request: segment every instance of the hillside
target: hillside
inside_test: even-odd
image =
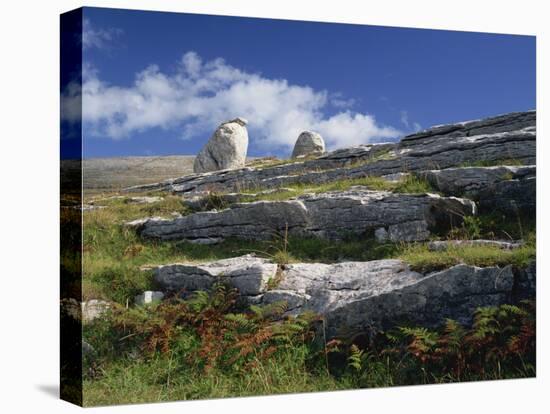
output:
[[[91,349],[85,386],[90,404],[197,398],[526,377],[535,376],[536,200],[536,111],[530,111],[435,127],[403,138],[400,142],[344,148],[304,160],[260,160],[241,169],[195,174],[175,174],[177,158],[163,166],[163,159],[147,161],[149,171],[157,171],[157,182],[143,170],[108,179],[108,183],[127,181],[129,187],[109,195],[87,199],[84,213],[84,338]],[[140,169],[134,159],[126,169],[96,163],[92,187],[100,189],[102,176]]]

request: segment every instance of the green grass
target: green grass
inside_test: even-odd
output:
[[[220,370],[213,370],[207,373],[195,369],[182,367],[181,363],[167,356],[157,356],[151,359],[143,360],[124,359],[104,365],[101,370],[102,376],[96,380],[85,380],[83,385],[84,391],[84,405],[89,406],[120,404],[231,397],[306,392],[342,390],[352,388],[350,381],[338,380],[325,372],[311,372],[303,361],[309,351],[303,346],[299,346],[294,349],[289,349],[282,355],[267,361],[260,361],[245,376]]]
[[[401,258],[417,269],[428,271],[462,263],[485,266],[513,264],[522,265],[535,256],[535,217],[510,218],[497,213],[478,217],[468,220],[467,224],[452,230],[451,237],[462,239],[480,238],[499,239],[529,239],[526,246],[510,252],[489,246],[464,246],[452,248],[445,252],[429,252],[426,244],[376,243],[371,235],[348,237],[341,241],[333,241],[312,237],[308,238],[279,235],[268,241],[253,241],[230,239],[216,245],[200,245],[179,241],[162,242],[141,239],[130,229],[123,226],[125,221],[156,215],[169,217],[171,212],[188,213],[178,197],[168,196],[162,201],[148,205],[130,204],[121,199],[111,200],[106,208],[84,212],[83,253],[83,277],[82,286],[84,299],[107,299],[123,304],[131,302],[136,294],[154,288],[150,272],[139,270],[143,267],[176,262],[200,262],[217,260],[252,253],[269,258],[280,264],[295,262],[313,262],[364,261],[388,258]],[[395,191],[427,190],[424,182],[413,179],[388,184],[385,180],[370,177],[362,179],[328,184],[321,187],[323,191],[346,188],[352,185],[368,185],[372,188],[387,188],[391,185]],[[285,194],[277,193],[269,197],[284,198]]]
[[[85,358],[84,402],[86,406],[274,394],[481,380],[531,377],[535,376],[535,306],[533,302],[525,302],[519,305],[479,308],[473,315],[473,326],[469,329],[450,319],[439,329],[405,326],[375,334],[367,345],[339,339],[324,342],[312,323],[316,318],[298,326],[293,318],[283,318],[281,312],[274,314],[264,308],[254,307],[237,314],[233,313],[227,290],[220,290],[222,297],[215,293],[139,311],[123,308],[84,328],[84,337],[95,349],[95,356]]]
[[[282,201],[308,193],[322,193],[334,191],[344,191],[348,190],[353,186],[364,186],[373,191],[388,191],[396,193],[409,193],[413,194],[432,193],[438,192],[425,180],[414,176],[407,176],[402,180],[395,182],[389,181],[380,177],[368,176],[366,177],[340,180],[322,184],[293,184],[284,186],[291,191],[282,191],[255,196],[251,195],[243,200],[246,202],[262,200],[267,201]],[[259,188],[247,192],[254,194],[263,190]]]
[[[445,269],[458,264],[464,264],[482,267],[513,265],[522,268],[526,267],[536,256],[536,249],[534,243],[527,243],[526,245],[516,249],[510,250],[501,249],[491,246],[458,246],[450,247],[444,251],[429,251],[425,244],[409,245],[403,248],[403,251],[397,256],[410,265],[412,269],[425,273],[433,271]]]
[[[329,362],[319,347],[324,344],[305,335],[292,336],[291,346],[277,342],[272,355],[268,351],[272,343],[254,346],[242,364],[231,366],[224,354],[235,355],[230,339],[244,327],[234,332],[204,329],[202,324],[188,326],[178,322],[174,327],[169,325],[180,312],[161,314],[153,307],[124,309],[137,293],[154,288],[151,272],[139,270],[142,266],[179,262],[203,262],[255,253],[281,264],[296,262],[335,262],[349,260],[364,261],[387,258],[401,258],[418,271],[429,272],[462,263],[480,266],[504,266],[510,264],[522,267],[535,257],[535,233],[534,218],[524,217],[511,218],[497,214],[477,217],[452,231],[452,237],[524,238],[527,242],[523,248],[508,251],[489,246],[468,246],[452,247],[442,252],[429,252],[426,243],[376,243],[370,235],[350,237],[340,241],[311,238],[276,236],[271,241],[250,241],[231,239],[217,245],[200,245],[177,241],[161,242],[141,239],[131,230],[122,225],[125,221],[148,216],[170,216],[172,212],[189,213],[178,197],[167,196],[163,201],[147,205],[131,204],[122,199],[108,200],[105,208],[84,213],[83,292],[85,299],[102,298],[118,303],[119,316],[109,316],[84,326],[84,337],[95,349],[96,354],[85,361],[84,404],[88,406],[114,404],[320,391],[426,383],[529,377],[535,373],[531,354],[521,356],[521,364],[514,355],[486,361],[483,372],[474,371],[472,364],[458,374],[435,360],[431,366],[421,362],[410,347],[427,337],[432,338],[437,333],[409,329],[406,334],[417,335],[411,343],[409,336],[400,338],[400,344],[384,342],[371,348],[353,349],[346,343],[326,345]],[[317,186],[316,191],[344,190],[354,185],[365,185],[371,188],[410,193],[431,191],[424,182],[412,178],[394,184],[378,178],[369,177]],[[218,355],[222,364],[206,369],[197,356],[198,338],[205,337],[203,345],[227,343],[203,355]],[[168,348],[145,352],[151,343],[145,336],[152,332],[171,335]],[[249,333],[262,339],[262,329],[272,323],[271,319],[266,323],[253,326]],[[207,309],[205,315],[209,321],[213,314]],[[235,321],[243,320],[239,314],[234,314]],[[207,335],[219,335],[211,341]],[[427,355],[441,355],[431,350]],[[506,345],[498,344],[497,351]]]
[[[520,166],[525,165],[523,161],[517,159],[507,158],[508,159],[492,160],[481,160],[465,162],[458,165],[457,167],[481,167],[504,166]]]

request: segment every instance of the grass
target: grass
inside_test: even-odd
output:
[[[450,319],[437,329],[408,326],[401,326],[386,332],[377,332],[369,343],[358,343],[337,339],[326,342],[314,327],[318,318],[313,316],[298,323],[296,319],[282,317],[283,308],[275,314],[266,308],[252,307],[239,313],[232,313],[232,292],[222,289],[209,294],[201,294],[187,300],[135,310],[122,308],[85,327],[83,336],[95,349],[94,358],[85,358],[84,402],[86,406],[274,394],[482,380],[531,377],[535,375],[535,304],[527,301],[517,306],[506,305],[477,309],[473,315],[473,327],[465,327]]]
[[[342,390],[352,388],[352,382],[337,379],[323,371],[315,373],[307,369],[304,359],[308,351],[302,346],[288,351],[283,355],[264,362],[259,362],[245,375],[237,375],[219,370],[213,370],[207,373],[182,367],[169,357],[161,356],[145,360],[137,360],[125,359],[105,365],[102,369],[102,377],[97,380],[85,380],[83,385],[84,391],[84,405],[91,406],[114,404],[138,403],[211,398],[238,397],[259,395]]]
[[[433,271],[445,269],[458,264],[464,264],[482,267],[513,265],[522,268],[526,267],[536,256],[536,251],[534,243],[527,243],[526,245],[516,249],[510,250],[501,249],[490,246],[451,246],[443,251],[430,251],[425,244],[409,245],[403,248],[402,252],[397,257],[409,264],[412,269],[425,273]]]
[[[189,212],[178,197],[166,196],[162,201],[151,204],[129,204],[123,199],[108,200],[106,208],[84,212],[83,251],[82,261],[83,271],[82,289],[84,299],[107,299],[123,304],[132,301],[135,295],[154,288],[151,273],[140,269],[144,267],[177,262],[200,262],[218,260],[251,253],[268,258],[279,264],[298,262],[312,262],[365,261],[389,258],[399,258],[409,263],[416,269],[423,271],[435,270],[461,263],[483,266],[514,264],[522,266],[535,257],[535,217],[519,217],[513,218],[497,213],[477,217],[467,220],[463,226],[452,229],[449,237],[461,239],[483,238],[494,239],[525,239],[529,242],[523,247],[509,252],[492,246],[455,246],[444,252],[430,252],[425,243],[377,243],[371,235],[349,237],[337,242],[313,237],[309,238],[279,235],[268,241],[253,241],[230,239],[213,246],[174,241],[162,242],[141,239],[131,230],[123,226],[125,221],[156,215],[169,217],[174,210],[183,215]],[[354,185],[365,185],[379,189],[391,187],[396,191],[408,192],[426,190],[425,182],[412,178],[394,184],[378,178],[367,178],[334,183],[316,187],[325,191],[348,188]],[[285,193],[265,196],[272,199],[284,199]],[[298,190],[291,193],[296,196]]]
[[[482,371],[477,370],[479,351],[473,352],[457,372],[455,365],[462,361],[453,353],[447,365],[439,360],[448,342],[445,332],[407,328],[397,341],[387,339],[361,348],[345,342],[322,342],[305,334],[310,331],[290,329],[291,340],[280,337],[280,332],[267,341],[266,330],[282,322],[278,319],[256,320],[256,326],[240,314],[243,310],[224,309],[217,317],[238,324],[221,329],[211,308],[199,309],[199,324],[193,325],[194,317],[185,322],[178,321],[181,303],[176,302],[173,312],[160,313],[157,305],[140,308],[125,305],[138,293],[155,288],[150,271],[139,270],[145,265],[209,261],[255,253],[281,264],[296,262],[335,262],[349,260],[365,261],[388,258],[401,258],[417,271],[428,272],[462,263],[479,266],[504,266],[510,264],[522,267],[535,257],[535,217],[507,217],[496,213],[469,220],[461,227],[453,229],[450,236],[457,238],[487,238],[526,239],[525,247],[509,251],[490,246],[455,246],[441,252],[429,251],[426,243],[378,243],[369,235],[336,241],[280,235],[269,241],[251,241],[230,239],[216,245],[200,245],[177,241],[161,242],[140,239],[133,231],[123,226],[124,221],[150,216],[170,217],[174,211],[184,215],[190,213],[178,197],[166,196],[163,200],[152,204],[133,204],[124,199],[112,199],[105,202],[105,208],[85,212],[83,218],[83,295],[85,299],[98,298],[117,302],[115,312],[84,326],[84,337],[95,349],[94,357],[85,360],[84,404],[88,406],[114,404],[320,391],[413,384],[528,377],[534,375],[534,353],[530,348],[482,362]],[[310,187],[295,186],[288,198],[310,191],[330,191],[348,189],[354,185],[364,185],[373,189],[410,193],[431,192],[426,182],[410,177],[394,184],[373,176]],[[236,346],[243,346],[236,338],[250,341],[255,337],[241,364],[230,364]],[[508,335],[514,323],[506,321],[505,339],[493,346],[498,352],[516,341]],[[218,362],[209,368],[200,360],[214,355]],[[285,200],[286,194],[276,193],[267,196]],[[171,336],[151,339],[150,333]],[[214,329],[205,328],[205,321],[212,321]],[[470,346],[468,336],[463,334],[464,346]],[[482,349],[490,349],[491,343],[484,340]],[[246,316],[255,312],[251,308],[244,311]],[[195,312],[196,304],[189,307]],[[271,282],[276,288],[277,279]]]
[[[518,159],[506,158],[508,159],[492,160],[484,160],[470,161],[459,164],[457,167],[481,167],[504,166],[520,166],[525,165],[523,161]]]
[[[373,191],[388,191],[396,193],[408,193],[412,194],[433,193],[437,192],[426,180],[410,175],[399,181],[390,181],[380,177],[371,176],[333,181],[328,183],[318,184],[293,184],[284,186],[291,191],[283,191],[270,193],[259,195],[251,195],[263,190],[260,188],[250,191],[250,197],[242,200],[246,202],[262,200],[267,201],[282,201],[308,193],[322,193],[334,191],[345,191],[354,186],[364,186]]]

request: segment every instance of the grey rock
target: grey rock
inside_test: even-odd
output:
[[[265,290],[269,280],[276,276],[277,265],[266,260],[252,255],[247,255],[233,258],[203,264],[172,264],[157,267],[154,271],[155,282],[164,290],[171,291],[185,291],[190,292],[198,290],[209,290],[215,282],[222,282],[238,289],[241,294],[246,296],[259,294]]]
[[[143,196],[139,197],[130,197],[127,199],[129,203],[142,204],[151,204],[162,201],[164,199],[163,197],[155,196]]]
[[[246,127],[247,121],[242,118],[237,118],[221,124],[214,133],[207,143],[198,154],[194,161],[193,172],[199,173],[245,167],[246,157],[248,145],[248,135]]]
[[[398,172],[399,173],[387,174],[380,177],[390,182],[399,182],[404,180],[410,176],[412,174],[408,173]]]
[[[519,213],[536,217],[536,177],[529,177],[524,179],[515,179],[499,182],[490,187],[485,189],[479,193],[479,210],[483,213],[489,213],[495,211],[499,211],[509,215],[516,221]]]
[[[255,193],[221,193],[219,194],[206,192],[194,193],[191,195],[183,196],[183,204],[195,211],[217,210],[229,207],[231,205],[249,200],[260,199],[264,196],[278,193],[293,192],[297,191],[291,188],[280,187],[269,189]]]
[[[325,318],[327,337],[339,336],[388,328],[400,323],[409,322],[426,326],[436,326],[451,318],[468,325],[474,310],[480,306],[494,306],[512,302],[520,297],[517,292],[521,284],[523,297],[533,293],[536,269],[534,262],[526,269],[515,269],[511,266],[482,268],[465,265],[458,265],[442,271],[424,274],[411,270],[409,266],[401,260],[389,259],[364,262],[345,262],[333,264],[311,263],[289,264],[278,270],[277,266],[267,260],[248,255],[232,259],[198,265],[182,264],[162,266],[157,269],[155,279],[168,291],[184,289],[189,292],[209,289],[215,280],[222,280],[240,290],[241,296],[247,303],[264,305],[283,301],[287,303],[287,314],[294,315],[310,310]],[[267,281],[278,273],[278,282],[277,288],[269,289]]]
[[[97,318],[101,317],[104,313],[110,309],[111,305],[109,302],[103,300],[95,299],[90,299],[92,300],[85,301],[81,303],[82,317],[83,322],[90,322]]]
[[[77,208],[81,208],[82,212],[91,211],[102,209],[106,207],[104,206],[88,204],[84,204],[80,207],[79,205]]]
[[[516,281],[514,295],[514,300],[517,302],[526,299],[533,299],[536,294],[536,260],[532,260],[529,264],[525,269],[516,269]]]
[[[388,236],[389,240],[394,242],[401,241],[414,241],[425,240],[429,238],[430,234],[428,228],[428,224],[426,220],[418,220],[414,221],[410,221],[408,222],[395,224],[388,226]]]
[[[303,131],[299,136],[295,144],[292,154],[292,158],[304,157],[313,156],[317,156],[322,155],[325,151],[325,144],[323,139],[321,135],[315,132],[311,131]]]
[[[444,229],[460,223],[464,216],[475,214],[476,208],[472,201],[453,197],[443,197],[432,194],[415,195],[405,194],[394,194],[384,191],[348,190],[348,191],[317,194],[308,194],[286,201],[265,201],[237,204],[220,211],[199,212],[176,219],[163,219],[155,218],[130,222],[129,226],[136,228],[142,237],[169,240],[223,239],[231,237],[255,240],[272,238],[274,235],[286,232],[291,235],[314,236],[332,239],[339,239],[350,234],[361,235],[383,227],[388,229],[389,237],[393,240],[425,240],[429,235],[429,230]]]
[[[159,291],[146,291],[141,294],[135,296],[134,303],[137,305],[144,305],[158,302],[162,301],[164,297],[164,293]]]
[[[83,357],[90,357],[94,355],[95,354],[95,350],[94,347],[84,340],[82,340],[82,353]]]
[[[510,166],[476,167],[451,168],[440,170],[421,171],[415,174],[426,179],[432,186],[442,193],[450,195],[463,195],[470,198],[479,199],[480,192],[491,188],[495,185],[504,181],[515,180],[522,180],[528,178],[536,177],[536,166],[531,165],[529,166]]]
[[[505,250],[509,250],[516,249],[520,247],[524,246],[524,242],[520,241],[514,242],[491,240],[477,239],[475,240],[450,240],[432,241],[428,243],[428,249],[431,251],[444,251],[448,249],[453,247],[474,246],[485,246],[496,247]]]
[[[291,265],[285,271],[274,298],[264,293],[261,303],[269,303],[284,298],[285,291],[290,293],[292,313],[296,314],[309,309],[325,317],[328,336],[347,335],[354,333],[388,328],[402,322],[411,322],[426,326],[440,325],[447,317],[468,324],[476,307],[510,303],[514,282],[514,274],[511,266],[480,268],[464,265],[458,265],[446,270],[425,275],[413,271],[404,263],[398,260],[381,260],[369,262],[349,262],[332,265],[314,264]]]
[[[379,227],[381,228],[377,228],[374,233],[375,239],[376,241],[380,243],[388,241],[389,237],[388,232],[384,227]]]
[[[247,188],[273,188],[297,183],[306,184],[317,184],[331,181],[366,176],[383,176],[397,173],[450,168],[471,162],[495,162],[511,158],[519,161],[526,165],[534,164],[536,159],[536,111],[512,113],[479,121],[474,121],[433,128],[405,137],[398,143],[371,144],[336,150],[312,160],[256,169],[249,168],[205,174],[194,174],[154,184],[130,187],[126,191],[148,191],[154,189],[183,193],[210,190],[232,192]]]

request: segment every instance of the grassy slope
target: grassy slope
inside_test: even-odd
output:
[[[229,240],[215,246],[196,245],[183,242],[158,242],[141,240],[131,231],[121,226],[124,221],[153,215],[169,216],[172,212],[189,213],[178,197],[166,196],[164,200],[150,205],[129,204],[123,199],[109,200],[104,208],[84,213],[83,291],[85,299],[104,298],[124,305],[141,291],[154,288],[150,272],[139,270],[145,265],[187,261],[199,262],[231,257],[252,252],[271,258],[280,263],[307,261],[335,262],[341,260],[370,260],[386,258],[401,258],[411,264],[413,268],[427,272],[460,263],[483,266],[513,264],[524,265],[535,256],[534,222],[524,219],[511,220],[497,215],[482,217],[452,231],[455,238],[487,237],[492,238],[525,238],[528,242],[525,247],[510,252],[492,247],[456,247],[443,252],[429,252],[425,243],[403,244],[379,244],[368,238],[357,238],[336,242],[313,238],[274,239],[268,242]],[[196,367],[189,366],[176,355],[155,353],[151,356],[136,356],[132,353],[114,358],[101,358],[94,368],[95,374],[85,380],[85,403],[89,405],[170,400],[345,389],[363,386],[385,386],[406,383],[422,383],[422,378],[418,377],[408,380],[401,367],[387,365],[383,356],[377,354],[368,369],[361,369],[361,375],[329,375],[324,369],[312,368],[311,361],[314,352],[308,343],[300,343],[294,348],[278,354],[272,358],[260,360],[246,374],[214,369],[206,373]],[[413,179],[392,185],[375,177],[327,184],[315,187],[315,191],[343,190],[353,185],[366,185],[372,188],[406,192],[422,192],[430,190],[424,182]],[[473,375],[462,378],[436,377],[424,382],[498,378],[533,375],[528,367],[509,371],[489,370],[482,376]],[[94,327],[85,329],[85,335],[93,343]],[[305,187],[296,186],[291,196],[307,191]],[[115,347],[119,346],[119,340],[103,339]],[[284,199],[290,196],[279,193],[271,199]]]

